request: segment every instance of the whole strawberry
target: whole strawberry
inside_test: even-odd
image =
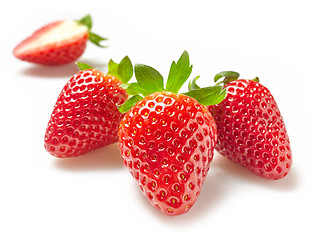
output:
[[[78,64],[82,70],[72,76],[62,90],[57,100],[52,113],[45,133],[44,146],[49,153],[59,158],[77,156],[98,148],[118,141],[118,128],[123,115],[118,111],[117,106],[121,105],[127,100],[128,96],[125,90],[121,86],[122,82],[119,79],[125,82],[130,79],[133,73],[133,68],[129,58],[125,57],[119,65],[111,61],[108,68],[111,68],[109,74],[105,74],[85,64]],[[118,69],[128,69],[126,75],[118,75]]]
[[[136,94],[118,109],[122,111],[128,111],[121,122],[119,130],[119,144],[124,164],[128,169],[149,201],[164,213],[168,215],[177,215],[185,213],[192,207],[199,195],[213,157],[213,153],[217,137],[215,123],[209,111],[202,104],[216,103],[211,99],[220,99],[221,87],[201,89],[194,90],[184,94],[177,93],[190,74],[193,66],[189,66],[188,53],[184,52],[177,63],[173,62],[165,89],[163,83],[163,77],[154,69],[145,65],[135,65],[135,75],[138,82],[130,84],[127,89],[129,93]],[[195,98],[199,99],[199,103]]]
[[[90,15],[87,16],[78,21],[72,20],[62,20],[50,23],[36,31],[29,37],[24,40],[19,44],[16,47],[13,51],[14,56],[21,60],[44,65],[60,65],[72,62],[81,56],[85,50],[88,39],[97,46],[104,47],[99,43],[105,39],[91,32],[92,22]]]
[[[224,101],[213,106],[209,106],[209,109],[212,114],[217,125],[218,135],[216,150],[230,160],[239,164],[261,177],[269,179],[281,179],[287,175],[292,165],[292,156],[289,139],[283,119],[276,102],[268,89],[259,83],[259,78],[253,80],[239,79],[239,74],[235,72],[222,72],[216,75],[215,82],[224,77],[223,84],[227,91],[227,96]]]

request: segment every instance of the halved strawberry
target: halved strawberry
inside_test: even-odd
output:
[[[72,20],[63,20],[50,23],[36,31],[29,37],[24,40],[19,44],[16,47],[13,51],[14,56],[21,60],[44,65],[62,65],[73,61],[80,57],[85,50],[87,41],[88,39],[95,44],[101,47],[105,47],[99,43],[105,39],[91,32],[92,22],[90,15],[87,16],[78,21]]]
[[[210,113],[204,105],[219,103],[224,98],[225,93],[220,86],[210,88],[198,89],[182,94],[178,92],[193,70],[189,63],[188,53],[184,52],[178,62],[172,63],[166,85],[164,88],[163,77],[156,70],[148,66],[140,64],[135,65],[135,74],[137,81],[127,86],[128,93],[134,95],[118,109],[123,112],[127,112],[120,124],[119,133],[119,144],[124,164],[128,169],[149,201],[164,213],[171,216],[186,213],[194,204],[199,195],[210,166],[217,137],[215,123]]]
[[[125,57],[119,65],[111,61],[110,64],[109,74],[103,73],[85,64],[78,64],[82,70],[71,77],[62,90],[57,100],[50,118],[45,134],[44,145],[47,151],[54,156],[62,158],[65,157],[71,157],[83,154],[95,149],[118,141],[118,135],[117,135],[119,124],[124,115],[118,111],[117,107],[125,102],[128,96],[126,92],[121,86],[122,82],[126,83],[132,76],[133,72],[133,67],[128,57]],[[126,75],[119,75],[120,69],[126,69]]]

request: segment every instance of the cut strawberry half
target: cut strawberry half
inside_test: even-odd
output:
[[[36,31],[29,37],[22,41],[13,51],[14,56],[22,60],[34,63],[46,65],[62,65],[73,61],[80,57],[84,52],[86,48],[86,44],[88,39],[95,44],[101,47],[105,47],[100,44],[100,42],[107,39],[90,32],[92,25],[91,17],[88,15],[79,21],[71,20],[65,20],[53,22],[48,24]]]

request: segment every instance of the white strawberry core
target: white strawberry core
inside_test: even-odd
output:
[[[35,39],[34,39],[19,47],[21,48],[17,49],[17,54],[22,53],[36,51],[40,50],[40,48],[44,48],[48,45],[53,45],[57,46],[65,43],[73,41],[76,37],[81,37],[87,33],[89,29],[85,26],[76,22],[77,21],[62,21],[60,24],[43,33],[39,33]]]

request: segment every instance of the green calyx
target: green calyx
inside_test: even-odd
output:
[[[251,80],[259,83],[260,80],[259,77],[254,77],[256,78],[253,79]]]
[[[188,51],[184,51],[181,56],[177,62],[173,61],[170,69],[166,85],[166,90],[174,93],[178,93],[183,84],[186,82],[190,75],[192,71],[193,66],[191,64],[190,66],[189,56],[187,52]]]
[[[189,92],[185,93],[185,95],[189,96],[194,98],[203,105],[207,106],[210,105],[214,105],[219,103],[223,101],[223,100],[226,96],[226,89],[219,85],[201,88],[197,83],[199,76],[197,76],[191,81],[190,81],[188,86]]]
[[[173,61],[165,85],[163,76],[155,69],[149,66],[142,64],[135,64],[134,71],[136,81],[129,83],[127,82],[122,85],[127,91],[130,97],[124,104],[119,107],[120,112],[124,113],[131,109],[135,104],[146,96],[155,92],[163,92],[163,91],[175,93],[179,93],[180,89],[188,79],[192,71],[193,66],[190,64],[188,51],[184,51],[177,62]],[[221,102],[226,97],[226,91],[220,86],[201,88],[195,83],[199,77],[198,75],[194,80],[189,83],[189,91],[181,94],[195,98],[200,103],[206,106],[209,105],[213,105]]]
[[[85,63],[76,62],[76,64],[79,70],[82,70],[93,69],[93,67]]]
[[[125,87],[129,86],[128,81],[132,78],[133,74],[133,66],[128,56],[126,56],[120,61],[122,62],[118,63],[115,62],[111,59],[108,64],[108,74],[112,75],[119,79],[122,83],[122,87],[127,88]],[[93,67],[85,63],[83,63],[77,62],[76,64],[79,70],[93,69]]]
[[[111,59],[108,64],[108,74],[112,75],[119,79],[122,83],[122,87],[127,88],[125,87],[129,86],[128,81],[132,78],[133,74],[133,66],[128,56],[125,56],[121,61],[120,63],[116,63]],[[85,63],[76,62],[76,64],[79,70],[82,70],[93,69],[93,67]]]
[[[237,80],[239,78],[240,74],[236,72],[232,71],[222,71],[215,75],[214,80],[214,82],[218,82],[219,80],[219,79],[223,78],[222,83],[225,84],[234,80]]]
[[[108,47],[103,45],[102,46],[101,42],[107,40],[107,38],[104,38],[92,32],[91,33],[92,24],[92,20],[90,15],[89,14],[79,20],[76,21],[81,24],[82,24],[87,27],[89,32],[89,36],[88,38],[90,41],[91,42],[98,46],[103,48]]]
[[[119,79],[122,83],[124,88],[128,86],[128,81],[132,78],[133,74],[133,66],[128,56],[126,56],[119,62],[121,63],[117,63],[115,62],[111,59],[108,64],[108,74],[113,75]]]
[[[224,85],[230,82],[238,79],[240,75],[238,72],[232,71],[222,71],[215,75],[214,80],[215,83],[216,81],[216,85]],[[252,81],[259,82],[259,78],[257,77],[253,79],[252,80]]]

